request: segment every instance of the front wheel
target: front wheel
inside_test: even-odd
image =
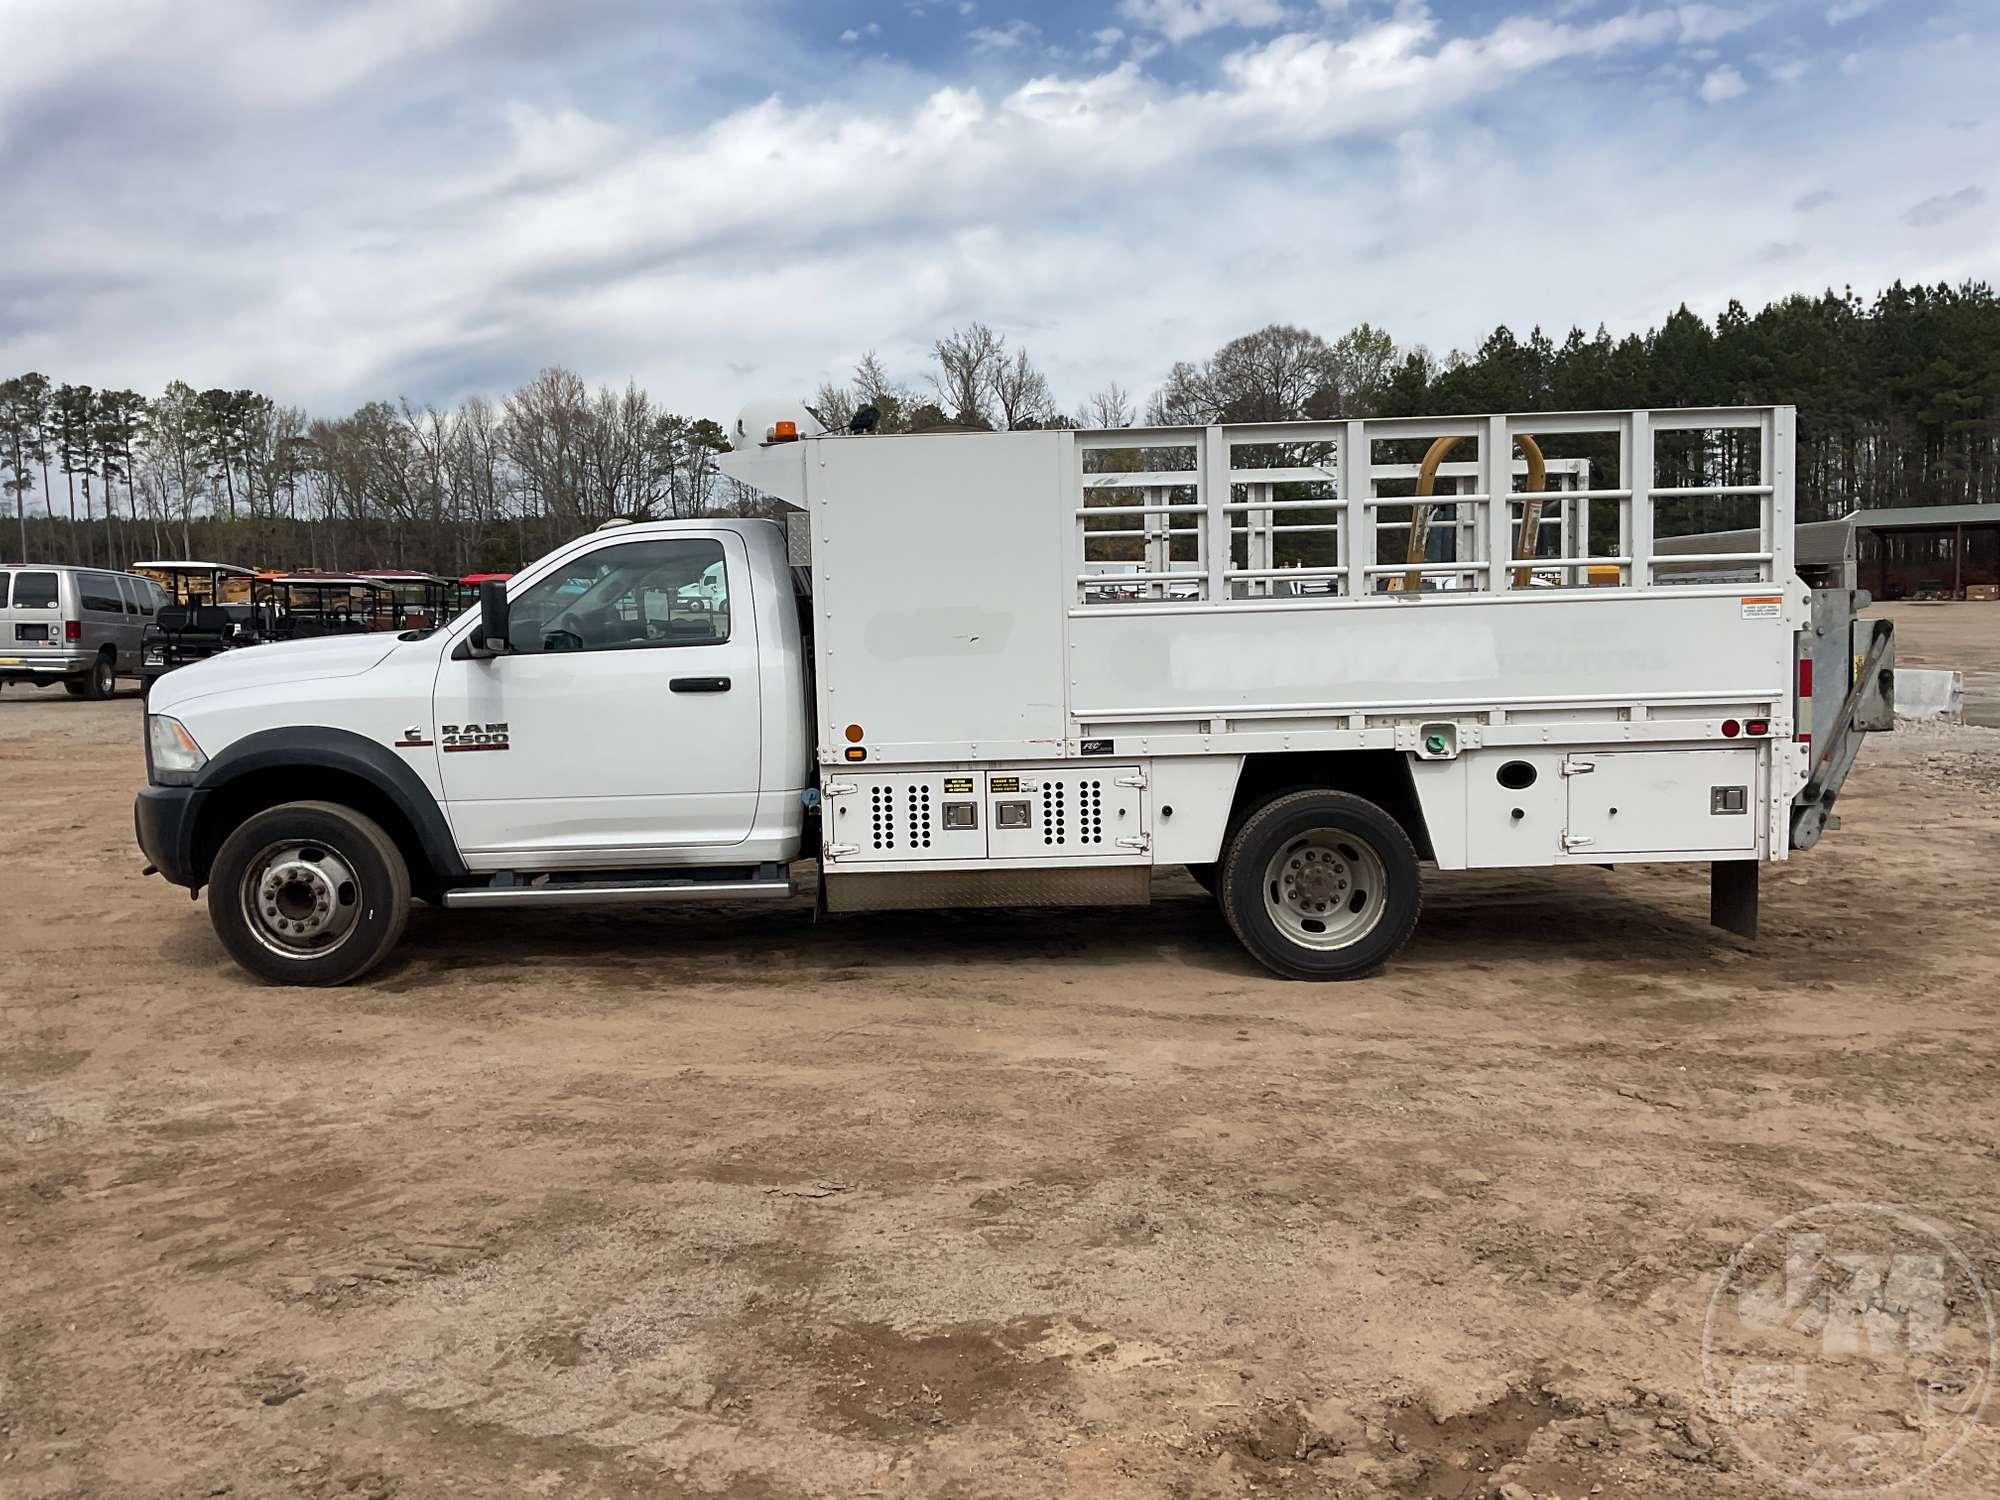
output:
[[[246,820],[224,842],[210,871],[209,912],[217,937],[241,966],[270,984],[336,986],[360,977],[386,957],[404,930],[411,898],[410,876],[403,855],[375,821],[351,809],[330,803],[297,802],[269,809]]]
[[[1420,870],[1414,847],[1400,823],[1378,805],[1350,793],[1304,790],[1276,798],[1250,815],[1231,842],[1223,861],[1220,891],[1225,919],[1250,953],[1277,975],[1300,980],[1345,980],[1371,973],[1404,945],[1414,930],[1421,908]]]

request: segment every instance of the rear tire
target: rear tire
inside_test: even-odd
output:
[[[82,680],[82,690],[79,695],[93,701],[106,701],[116,693],[116,661],[110,654],[101,654],[93,663],[87,674]]]
[[[1271,971],[1288,979],[1326,981],[1358,978],[1377,969],[1409,940],[1421,912],[1421,871],[1411,839],[1395,818],[1378,805],[1346,792],[1301,791],[1276,798],[1256,810],[1236,832],[1222,863],[1221,898],[1225,919],[1249,952]]]
[[[410,875],[401,852],[377,823],[351,808],[323,802],[296,802],[269,809],[249,818],[226,838],[210,872],[208,909],[216,934],[239,965],[269,984],[327,986],[352,982],[380,963],[399,940],[407,921],[411,897]]]

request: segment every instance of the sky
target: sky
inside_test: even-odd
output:
[[[1682,301],[1705,315],[1801,290],[2000,277],[2000,4],[1962,0],[626,0],[0,0],[0,376],[30,369],[97,387],[248,386],[326,416],[374,398],[438,403],[510,389],[551,363],[615,385],[634,378],[675,410],[727,419],[750,398],[804,395],[872,348],[899,377],[920,378],[932,339],[977,318],[1031,352],[1067,408],[1114,379],[1144,398],[1170,367],[1268,321],[1295,322],[1331,337],[1363,320],[1439,352],[1474,347],[1495,325],[1645,329]]]

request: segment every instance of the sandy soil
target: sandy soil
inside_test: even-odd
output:
[[[418,913],[401,954],[366,988],[319,994],[255,989],[222,956],[200,907],[138,871],[127,799],[142,774],[135,698],[98,706],[10,689],[0,696],[0,761],[8,791],[0,890],[0,1494],[10,1496],[1424,1496],[1757,1496],[1776,1488],[1725,1434],[1699,1366],[1704,1308],[1735,1248],[1784,1215],[1832,1199],[1898,1203],[1945,1230],[1990,1283],[2000,1279],[2000,905],[2000,731],[1928,728],[1873,743],[1822,849],[1766,876],[1763,938],[1753,946],[1710,930],[1696,869],[1437,876],[1415,946],[1381,979],[1324,989],[1268,980],[1233,946],[1211,904],[1177,872],[1142,913],[850,918],[815,932],[807,910],[556,917]],[[2000,1494],[2000,1444],[1988,1417],[1928,1494]],[[1799,1448],[1853,1417],[1817,1401],[1776,1437]],[[1865,1417],[1896,1436],[1931,1422],[1892,1401]]]
[[[2000,603],[1953,603],[1900,603],[1879,605],[1869,612],[1893,620],[1897,631],[1897,662],[1904,665],[1958,670],[1963,674],[1967,723],[2000,728]]]

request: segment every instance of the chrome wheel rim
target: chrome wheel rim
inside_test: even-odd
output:
[[[107,697],[115,691],[115,670],[111,663],[100,660],[95,669],[97,680],[98,691]]]
[[[340,948],[356,930],[361,910],[360,884],[345,857],[327,845],[312,841],[290,840],[266,846],[248,865],[239,890],[246,926],[269,951],[289,959],[319,958]]]
[[[1387,907],[1386,872],[1382,859],[1368,842],[1343,829],[1314,829],[1288,840],[1267,864],[1262,886],[1267,914],[1287,940],[1301,947],[1323,952],[1347,948],[1362,940],[1379,924]]]

